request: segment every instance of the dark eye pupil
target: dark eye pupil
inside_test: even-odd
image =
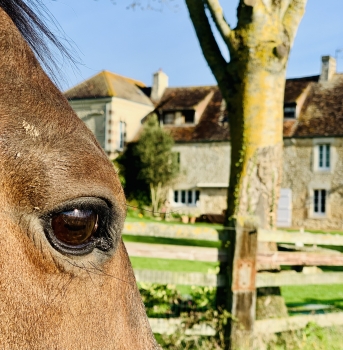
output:
[[[53,216],[52,221],[52,228],[57,239],[62,242],[69,245],[76,246],[84,243],[90,240],[92,236],[96,231],[98,226],[98,219],[97,215],[94,211],[90,210],[84,210],[74,209],[74,210],[62,212]]]

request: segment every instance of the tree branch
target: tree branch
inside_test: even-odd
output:
[[[289,5],[287,9],[283,18],[283,24],[288,34],[290,42],[290,46],[292,47],[295,36],[300,22],[304,14],[307,1],[308,0],[292,0]]]
[[[215,39],[207,16],[205,12],[205,7],[203,1],[195,0],[185,0],[190,16],[204,56],[211,70],[215,77],[219,86],[225,83],[227,62],[223,57],[218,45]]]
[[[229,38],[231,31],[231,29],[224,16],[222,8],[218,0],[205,0],[205,1],[210,12],[213,20],[224,41],[228,44],[229,44]]]

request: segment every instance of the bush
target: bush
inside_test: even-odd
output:
[[[182,296],[178,291],[175,286],[171,285],[152,284],[142,283],[140,286],[140,291],[149,317],[180,317],[182,322],[180,326],[172,335],[158,335],[158,340],[163,349],[176,350],[183,349],[187,350],[189,349],[206,350],[210,349],[217,350],[224,348],[224,330],[231,315],[226,311],[219,311],[215,309],[215,288],[205,287],[192,287],[189,296]],[[334,350],[343,349],[341,338],[343,331],[343,327],[341,326],[322,328],[314,323],[310,323],[303,329],[267,335],[259,335],[256,339],[254,350]],[[215,336],[210,337],[198,335],[186,335],[186,330],[191,328],[195,325],[207,325],[215,330]]]

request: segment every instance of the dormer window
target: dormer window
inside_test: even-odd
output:
[[[175,113],[171,112],[168,112],[163,114],[163,124],[174,124],[175,122]]]
[[[181,113],[184,115],[185,120],[185,124],[194,124],[195,111],[193,110],[186,110]]]
[[[195,111],[191,109],[189,110],[168,111],[163,111],[163,124],[166,125],[179,125],[190,124],[194,124],[195,120]]]
[[[293,119],[297,118],[296,117],[296,103],[285,103],[284,106],[284,118]]]

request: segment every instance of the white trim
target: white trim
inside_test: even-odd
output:
[[[312,183],[309,186],[309,197],[310,201],[309,212],[309,218],[316,219],[326,219],[330,217],[330,188],[331,188],[330,184],[323,182],[320,181]],[[314,191],[316,190],[325,190],[326,192],[325,205],[325,213],[315,212],[314,209]]]
[[[119,151],[123,151],[125,145],[126,131],[126,122],[122,120],[119,120],[118,127],[118,133],[117,150]]]
[[[110,113],[111,109],[111,103],[106,103],[105,108],[105,141],[104,150],[108,152],[112,152],[116,149],[115,148],[113,145],[112,129],[111,126],[113,125],[112,118]],[[109,140],[111,140],[111,143],[109,143]]]
[[[200,203],[200,197],[201,193],[200,190],[196,189],[175,189],[173,190],[172,191],[172,200],[171,202],[173,206],[196,207],[198,207]],[[185,203],[183,203],[181,198],[183,190],[185,193]],[[192,201],[188,203],[189,197],[189,192],[193,193],[192,194]],[[196,202],[196,192],[199,192],[199,198]],[[177,192],[177,196],[178,196],[177,202],[175,202],[175,192]]]
[[[335,161],[336,161],[336,153],[334,145],[334,138],[316,138],[318,139],[313,139],[313,146],[314,144],[313,153],[313,171],[319,173],[333,173]],[[326,146],[327,144],[330,148],[329,153],[329,167],[325,167],[326,157],[326,147],[324,147],[324,154],[323,161],[324,163],[322,167],[320,167],[319,162],[319,150],[320,146]]]
[[[197,183],[196,187],[197,186],[199,188],[228,188],[229,184],[227,183]]]
[[[316,216],[326,216],[327,208],[327,199],[328,191],[324,189],[313,189],[313,215]],[[318,211],[315,211],[315,194],[316,190],[318,193],[318,201],[317,205],[318,207]],[[324,194],[325,199],[325,203],[324,205],[325,209],[323,212],[322,203],[322,193],[324,190],[325,196]]]

